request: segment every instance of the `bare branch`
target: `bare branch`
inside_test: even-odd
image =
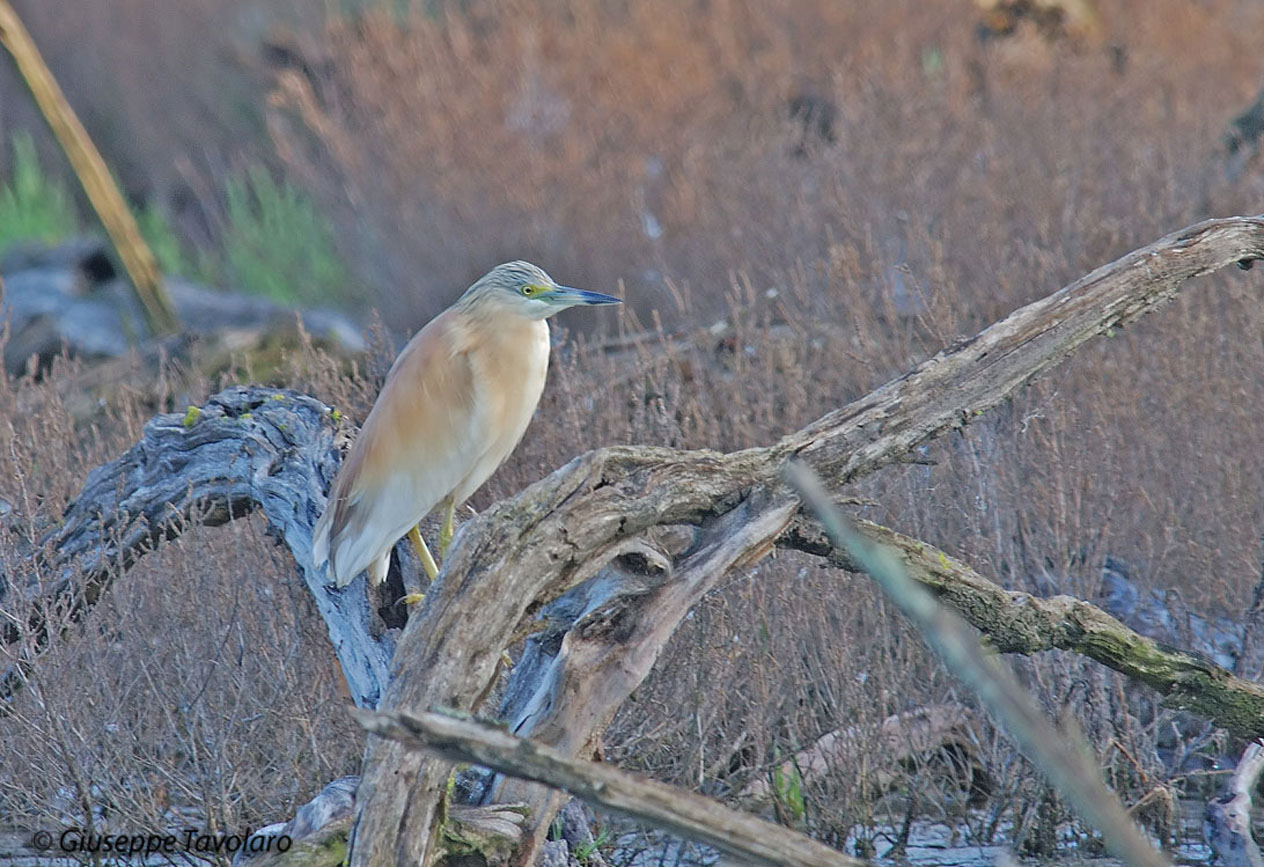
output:
[[[713,801],[656,781],[640,779],[612,766],[575,759],[563,752],[516,737],[491,724],[432,711],[416,715],[357,711],[354,716],[368,731],[396,741],[411,750],[424,750],[456,762],[472,762],[566,790],[598,807],[645,821],[676,834],[700,841],[737,857],[764,864],[791,867],[857,867],[865,862],[850,858],[799,833],[748,814],[733,811]]]

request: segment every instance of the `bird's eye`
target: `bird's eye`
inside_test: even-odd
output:
[[[522,295],[528,297],[535,295],[539,288],[530,284],[526,284],[520,290]]]

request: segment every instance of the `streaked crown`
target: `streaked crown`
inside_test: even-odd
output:
[[[499,265],[472,285],[458,300],[457,305],[471,311],[486,304],[493,304],[501,310],[507,310],[532,319],[543,319],[563,309],[578,305],[588,306],[621,303],[620,299],[600,293],[560,286],[541,268],[525,261],[515,261]]]
[[[513,292],[517,296],[525,286],[534,286],[542,289],[554,287],[556,283],[544,270],[529,262],[519,260],[498,265],[468,288],[464,294],[466,296],[497,290]]]

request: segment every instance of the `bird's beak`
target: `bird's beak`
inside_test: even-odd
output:
[[[566,307],[582,305],[591,306],[623,303],[619,298],[601,293],[585,290],[562,286],[557,286],[549,291],[549,300],[559,306]]]

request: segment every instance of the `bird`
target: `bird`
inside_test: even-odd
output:
[[[454,510],[485,482],[520,442],[536,409],[545,384],[550,352],[548,317],[569,307],[620,304],[615,296],[558,285],[543,269],[522,260],[500,264],[470,286],[451,306],[417,331],[396,359],[371,410],[331,486],[327,503],[313,530],[312,560],[340,588],[366,570],[374,587],[385,581],[394,545],[407,534],[431,581],[438,575],[438,567],[417,526],[440,504],[444,510],[438,550],[442,558],[452,537]]]

